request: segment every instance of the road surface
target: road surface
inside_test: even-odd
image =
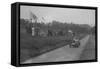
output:
[[[64,61],[70,61],[79,60],[80,56],[80,55],[82,52],[86,44],[87,43],[90,36],[88,34],[86,37],[81,40],[80,41],[81,44],[79,48],[69,48],[69,46],[67,45],[60,48],[54,50],[41,55],[35,58],[30,59],[22,63],[25,63],[23,64],[28,63],[34,63],[47,62],[51,62]]]

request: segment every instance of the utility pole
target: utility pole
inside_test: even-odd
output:
[[[30,17],[31,23],[37,23],[37,19],[39,19],[37,17],[34,13],[30,12]],[[36,30],[35,32],[36,28],[35,24],[33,24],[32,29],[32,36],[33,36],[39,32],[37,32]]]

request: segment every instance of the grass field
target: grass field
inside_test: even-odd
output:
[[[30,58],[36,56],[49,50],[54,49],[61,46],[68,44],[70,41],[69,39],[71,38],[66,36],[58,37],[40,37],[36,36],[38,37],[33,37],[29,34],[21,34],[20,38],[21,36],[20,43],[21,55],[20,59],[21,58],[20,60],[21,62]]]
[[[54,36],[44,37],[36,36],[34,37],[30,35],[32,34],[24,33],[20,32],[20,50],[21,48],[20,53],[20,62],[22,62],[26,60],[37,56],[46,52],[50,51],[59,47],[65,46],[66,45],[70,43],[71,43],[72,37],[68,35],[64,36]],[[81,38],[80,39],[84,37],[86,35],[82,35],[77,37]]]
[[[82,53],[80,57],[80,60],[90,60],[95,59],[95,36],[94,35],[90,35],[90,37]]]

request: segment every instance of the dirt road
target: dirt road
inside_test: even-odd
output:
[[[33,58],[26,61],[23,63],[35,63],[46,62],[50,62],[63,61],[71,61],[78,60],[80,57],[80,55],[82,52],[90,36],[88,35],[80,41],[81,43],[80,47],[78,48],[69,48],[69,46],[67,45],[60,48],[54,50],[41,55],[33,59]]]

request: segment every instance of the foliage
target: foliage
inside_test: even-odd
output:
[[[92,30],[90,26],[86,24],[84,25],[80,24],[68,23],[64,23],[56,21],[52,21],[51,23],[44,24],[46,23],[40,23],[36,22],[38,23],[33,23],[28,20],[22,19],[20,20],[21,28],[25,28],[26,29],[28,33],[32,33],[31,27],[32,29],[33,25],[35,27],[37,27],[44,30],[48,30],[48,32],[52,35],[51,33],[56,32],[58,32],[58,35],[66,35],[68,31],[68,30],[72,30],[74,33],[79,34],[87,34],[93,31],[90,31]],[[93,30],[94,30],[94,29],[93,28]],[[93,33],[94,33],[95,32],[93,32]]]

